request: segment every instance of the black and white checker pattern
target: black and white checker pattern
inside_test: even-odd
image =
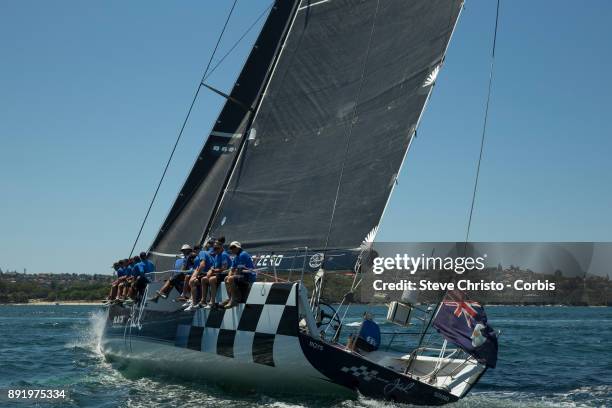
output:
[[[192,325],[180,327],[177,336],[177,345],[204,352],[214,353],[241,361],[271,366],[275,366],[274,354],[275,344],[279,347],[283,344],[283,336],[297,337],[298,329],[297,283],[277,283],[255,282],[251,288],[246,301],[231,309],[199,309],[194,316]]]
[[[347,366],[341,368],[341,371],[348,373],[358,378],[361,377],[365,381],[369,381],[378,374],[378,370],[370,370],[365,366],[363,365],[358,367],[357,366],[345,367]]]

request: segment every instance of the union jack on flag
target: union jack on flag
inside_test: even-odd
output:
[[[467,300],[463,301],[443,301],[441,305],[446,306],[454,307],[454,316],[459,317],[464,316],[468,327],[472,328],[472,323],[474,319],[475,319],[479,312],[474,308],[478,308],[482,310],[482,306],[478,302]]]

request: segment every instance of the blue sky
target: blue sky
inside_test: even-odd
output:
[[[106,2],[5,0],[0,5],[0,267],[35,272],[69,272],[106,273],[113,259],[127,256],[194,91],[232,1],[111,1]],[[612,17],[612,2],[593,0],[587,2],[503,0],[501,10],[495,77],[487,138],[471,238],[480,241],[612,241],[612,126],[609,121],[612,59],[608,23]],[[452,241],[464,239],[478,153],[486,92],[495,5],[494,0],[468,0],[432,97],[382,223],[379,241]],[[197,104],[137,248],[146,250],[174,199],[224,100],[205,91]],[[223,54],[268,4],[268,0],[240,0],[218,55]],[[230,88],[257,33],[255,29],[209,81],[222,89]]]

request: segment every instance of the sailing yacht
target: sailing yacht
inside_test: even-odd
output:
[[[226,102],[149,251],[160,272],[151,275],[146,293],[155,293],[170,275],[179,245],[221,236],[239,240],[255,258],[258,272],[276,277],[270,281],[257,280],[238,307],[230,309],[200,309],[190,314],[169,298],[155,303],[144,300],[129,307],[110,305],[101,347],[106,356],[199,380],[277,391],[356,395],[417,404],[440,405],[463,398],[489,367],[477,354],[447,347],[432,349],[421,345],[409,351],[350,349],[338,339],[345,325],[339,309],[326,313],[321,294],[329,273],[349,270],[354,272],[353,286],[339,307],[346,307],[366,270],[366,260],[397,177],[435,83],[463,5],[463,0],[276,0]],[[441,305],[419,305],[409,298],[391,304],[388,318],[408,330],[414,325],[410,317],[419,314],[425,334]],[[301,271],[280,282],[277,271]],[[222,301],[227,298],[224,287],[218,291]]]

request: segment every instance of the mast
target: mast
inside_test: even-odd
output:
[[[193,243],[201,240],[202,234],[214,212],[219,196],[223,193],[227,177],[235,163],[240,148],[245,137],[247,126],[251,121],[252,113],[243,106],[253,106],[259,98],[269,75],[270,68],[277,55],[281,41],[284,37],[299,0],[277,0],[272,8],[232,90],[231,91],[190,172],[151,246],[150,251],[159,270],[170,269],[173,263],[173,256],[182,243]]]
[[[253,121],[256,118],[259,107],[264,96],[277,63],[283,50],[285,42],[290,31],[298,10],[298,6],[301,0],[296,0],[290,15],[287,20],[289,22],[277,49],[274,59],[271,64],[271,68],[268,73],[264,82],[262,92],[260,92],[253,106],[249,107],[250,116],[246,127],[246,131],[240,142],[240,146],[232,164],[231,170],[227,175],[223,184],[222,193],[218,195],[212,214],[201,237],[200,241],[202,244],[209,235],[210,229],[218,213],[221,204],[226,193],[228,184],[236,167],[236,165],[242,155],[247,140],[249,139]]]

